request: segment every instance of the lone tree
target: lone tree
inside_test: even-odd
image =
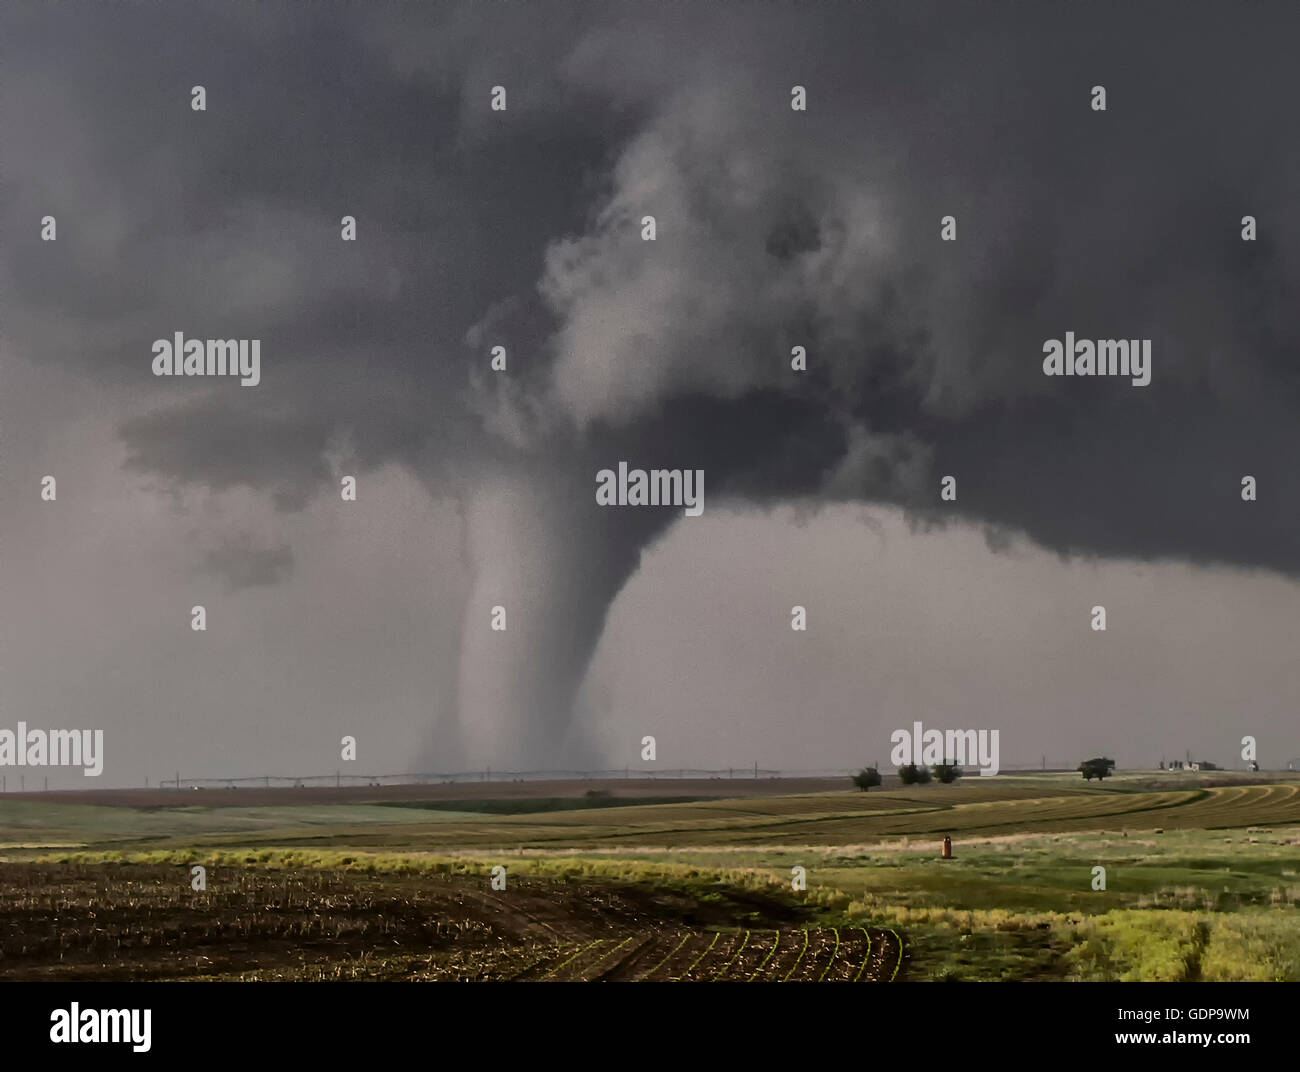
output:
[[[1115,762],[1112,758],[1098,757],[1083,761],[1078,768],[1085,780],[1090,781],[1094,776],[1101,780],[1113,773]]]
[[[950,784],[962,776],[961,766],[951,762],[945,762],[933,766],[932,771],[934,779],[943,784]]]
[[[908,785],[928,783],[932,777],[928,768],[914,764],[908,764],[898,768],[898,775],[903,785]]]
[[[868,791],[872,787],[879,787],[882,783],[881,775],[875,767],[868,767],[863,769],[857,774],[852,777],[853,784],[863,791]]]

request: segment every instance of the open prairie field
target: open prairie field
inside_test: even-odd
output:
[[[461,796],[250,805],[170,793],[171,807],[49,802],[38,797],[0,800],[1,971],[6,977],[367,978],[570,980],[880,981],[930,979],[1300,979],[1300,784],[1260,779],[1126,777],[1100,785],[1044,774],[858,793],[837,788],[707,800],[660,782],[657,798],[529,797]],[[192,866],[205,867],[207,890],[191,889]],[[952,837],[955,858],[939,859],[943,836]]]
[[[1232,828],[1261,823],[1300,823],[1300,782],[1214,785],[1171,778],[1155,789],[1139,778],[1092,786],[1077,778],[1051,775],[968,779],[953,786],[931,785],[862,793],[819,781],[819,791],[699,799],[700,783],[653,782],[659,796],[651,803],[638,803],[641,788],[620,799],[618,784],[592,791],[609,797],[576,795],[567,804],[554,796],[500,797],[490,791],[506,787],[484,784],[474,796],[462,785],[459,795],[392,799],[378,789],[376,801],[350,795],[347,803],[295,803],[295,790],[276,790],[276,804],[239,806],[215,791],[196,802],[194,793],[159,792],[146,807],[131,803],[64,803],[36,794],[0,799],[0,844],[13,852],[25,847],[234,846],[351,846],[393,850],[440,851],[531,849],[613,852],[666,849],[868,844],[901,837],[962,838],[1094,830],[1123,831]]]

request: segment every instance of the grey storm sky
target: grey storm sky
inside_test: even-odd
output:
[[[1291,50],[1300,17],[1291,5],[572,4],[8,5],[0,16],[0,294],[3,340],[0,392],[0,723],[105,729],[107,786],[166,777],[332,772],[343,733],[359,738],[357,772],[634,764],[649,732],[665,766],[844,767],[887,758],[889,731],[912,723],[1002,730],[1003,763],[1070,762],[1101,751],[1134,766],[1185,752],[1234,764],[1243,734],[1257,735],[1266,764],[1300,756],[1296,624],[1300,617],[1299,143],[1280,124],[1300,85]],[[595,506],[595,471],[618,463],[704,469],[706,516]],[[152,343],[174,334],[263,340],[261,385],[151,376]],[[1043,377],[1042,343],[1065,335],[1152,339],[1152,384]],[[958,477],[958,502],[937,501],[942,474]],[[358,502],[339,501],[343,473],[358,475]],[[508,374],[487,369],[495,344],[508,347]],[[789,630],[791,605],[808,607],[808,632]],[[809,372],[790,371],[791,346],[807,346]],[[341,216],[357,217],[358,242],[339,241]],[[489,610],[505,604],[510,629],[491,633]],[[208,631],[189,630],[191,605],[207,607]],[[1107,606],[1107,633],[1088,628],[1093,604]],[[58,502],[40,501],[43,475],[58,477]],[[939,241],[939,218],[952,214],[959,240]],[[1240,500],[1245,473],[1259,479],[1258,502]],[[1245,214],[1259,219],[1259,241],[1240,241]],[[40,241],[42,216],[58,218],[58,241]],[[644,214],[657,217],[657,242],[639,241]],[[793,85],[807,87],[808,111],[790,110]],[[488,107],[494,85],[507,87],[508,111]],[[206,87],[207,111],[190,110],[191,86]],[[1097,83],[1109,94],[1105,113],[1088,106]]]

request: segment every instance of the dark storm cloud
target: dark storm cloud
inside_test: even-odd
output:
[[[342,437],[361,469],[399,460],[435,490],[472,500],[479,477],[509,472],[539,490],[538,540],[549,546],[553,627],[519,658],[516,688],[540,728],[565,719],[611,602],[667,519],[598,512],[590,494],[594,470],[619,461],[705,469],[713,498],[896,501],[930,522],[961,516],[1020,530],[1059,552],[1174,557],[1300,572],[1297,258],[1300,143],[1279,137],[1278,116],[1299,90],[1292,7],[964,5],[473,5],[463,6],[60,7],[8,12],[4,274],[9,336],[33,358],[153,391],[148,344],[170,333],[264,338],[262,386],[213,393],[177,383],[175,403],[122,423],[132,469],[216,488],[254,486],[292,510],[329,489],[325,452]],[[1152,384],[1043,378],[1041,343],[1070,329],[1082,337],[1152,338]],[[499,341],[511,351],[508,377],[486,373],[486,348]],[[60,217],[58,246],[38,242],[36,220],[47,211]],[[958,476],[959,501],[937,510],[938,477]],[[487,93],[498,82],[510,88],[510,112],[493,116]],[[357,216],[360,242],[338,242],[341,215]],[[1260,477],[1260,501],[1239,501],[1242,474]],[[1258,216],[1261,241],[1240,242],[1240,216]],[[190,85],[208,87],[208,112],[189,111]],[[808,347],[809,372],[790,372],[790,346]],[[790,112],[791,85],[808,87],[809,112]],[[657,216],[657,243],[638,241],[641,215]],[[939,218],[957,216],[958,242],[939,242]],[[1093,84],[1110,94],[1106,113],[1088,108]]]
[[[461,394],[467,381],[464,333],[492,304],[532,285],[548,238],[582,222],[590,170],[622,120],[591,114],[578,123],[545,114],[507,136],[466,141],[459,117],[459,87],[416,73],[398,77],[373,43],[367,21],[349,12],[270,6],[262,17],[229,5],[196,5],[181,12],[146,6],[108,9],[87,6],[9,13],[6,211],[15,222],[4,250],[8,337],[39,361],[63,363],[99,379],[151,388],[150,344],[178,330],[195,337],[260,337],[268,361],[259,399],[234,398],[201,421],[189,421],[193,383],[176,381],[177,411],[134,420],[124,431],[135,448],[135,466],[208,483],[205,460],[236,435],[274,468],[286,426],[332,422],[355,433],[363,465],[445,451],[450,442],[472,457]],[[48,212],[60,220],[58,245],[45,244],[30,223]],[[338,235],[342,215],[357,217],[360,241],[344,245]],[[207,87],[208,111],[190,111],[190,86]],[[183,426],[188,444],[170,449],[165,441]],[[257,487],[267,479],[248,466],[242,482]],[[291,454],[320,445],[315,435]]]
[[[328,475],[323,456],[331,429],[327,422],[294,416],[278,417],[210,398],[131,420],[122,425],[121,434],[128,448],[127,468],[135,472],[157,474],[220,491],[242,486],[268,491],[282,509],[302,509]]]
[[[204,569],[225,581],[228,591],[234,592],[253,587],[273,585],[290,574],[293,562],[292,550],[288,545],[266,548],[256,547],[247,539],[237,542],[230,542],[207,553]]]
[[[1295,293],[1300,217],[1287,190],[1297,177],[1297,147],[1272,135],[1263,116],[1300,87],[1275,30],[1297,16],[1276,6],[1247,19],[1187,10],[1178,22],[1113,8],[1063,14],[1038,7],[995,18],[954,7],[892,29],[863,14],[790,24],[753,19],[727,58],[749,76],[730,79],[727,62],[701,73],[682,60],[673,70],[683,83],[624,150],[601,218],[583,237],[553,245],[542,290],[563,325],[555,339],[554,396],[579,424],[657,420],[661,440],[700,393],[734,401],[726,420],[728,442],[808,436],[798,421],[764,424],[749,404],[756,388],[818,403],[816,420],[840,422],[873,463],[830,468],[819,454],[801,470],[805,493],[890,499],[935,517],[939,474],[958,474],[961,494],[951,513],[1019,527],[1059,551],[1179,558],[1300,569],[1296,412],[1300,400]],[[1151,337],[1155,354],[1151,387],[1114,380],[1048,380],[1041,375],[1042,342],[1071,330],[1081,337]],[[655,210],[663,234],[652,254],[626,240],[627,222]],[[793,81],[809,85],[810,115],[793,117],[779,106]],[[1265,502],[1242,504],[1239,478],[1250,472],[1272,489]],[[789,342],[806,343],[813,371],[801,378],[788,373]],[[1221,49],[1253,60],[1230,79],[1216,77]],[[807,68],[791,70],[790,55],[811,39],[823,45]],[[1100,82],[1110,93],[1107,113],[1089,110],[1089,89]],[[959,241],[939,242],[939,217],[957,216]],[[1260,219],[1262,240],[1241,242],[1241,216]],[[712,486],[727,488],[725,459]],[[777,69],[790,81],[757,80]]]
[[[147,380],[148,343],[171,330],[270,338],[262,414],[239,398],[196,421],[182,408],[125,427],[135,466],[206,481],[267,483],[249,457],[222,448],[235,438],[270,461],[318,451],[333,424],[378,429],[362,461],[418,454],[417,438],[461,421],[451,438],[466,446],[464,332],[501,300],[528,301],[536,279],[551,283],[543,311],[559,321],[550,356],[561,359],[575,315],[608,300],[600,282],[555,267],[556,240],[570,234],[570,253],[597,270],[659,259],[684,274],[655,314],[669,321],[611,373],[630,383],[654,373],[644,393],[583,415],[646,423],[694,394],[734,400],[735,442],[746,442],[752,391],[777,389],[878,434],[913,433],[979,481],[981,453],[1004,472],[1018,442],[1026,462],[1004,498],[1014,521],[1030,527],[1054,481],[1057,421],[1077,422],[1078,435],[1133,441],[1142,428],[1186,428],[1191,442],[1224,441],[1267,468],[1273,451],[1248,446],[1272,424],[1248,417],[1297,393],[1290,197],[1298,150],[1269,135],[1268,105],[1297,87],[1274,29],[1282,7],[1247,18],[1188,12],[1178,24],[1113,8],[1068,14],[1014,6],[995,15],[949,6],[885,20],[886,12],[828,6],[815,18],[775,6],[740,12],[553,7],[559,22],[525,48],[543,18],[506,8],[388,11],[383,18],[270,6],[263,17],[211,4],[174,13],[148,7],[11,14],[10,211],[56,211],[60,186],[70,190],[57,259],[30,224],[9,229],[10,335],[44,359],[71,361],[98,376]],[[1154,386],[1135,395],[1113,383],[1043,382],[1039,346],[1065,330],[1156,337]],[[698,249],[678,255],[605,238],[598,216],[648,174],[668,176],[656,189],[665,245],[691,221]],[[507,134],[471,106],[491,55],[512,57],[551,101],[516,96]],[[1113,451],[1127,466],[1062,464],[1057,484],[1073,493],[1191,456],[1159,438]],[[546,317],[534,315],[512,347],[516,379],[535,382],[545,362]],[[1229,82],[1216,80],[1211,62],[1221,42],[1256,61]],[[1186,524],[1170,527],[1169,551],[1233,557],[1229,543],[1200,549]],[[697,258],[726,249],[734,278],[691,278]],[[852,191],[870,196],[889,237],[863,234]],[[781,358],[788,338],[810,345],[812,370],[800,380]],[[697,33],[732,30],[716,58],[685,47]],[[785,99],[795,79],[810,88],[810,114],[790,115]],[[998,496],[962,495],[959,507],[998,518]],[[714,291],[694,318],[680,297],[707,281]],[[1091,113],[1086,92],[1095,81],[1108,85],[1110,111]],[[45,353],[52,321],[83,344]],[[1259,215],[1263,240],[1240,243],[1238,218]],[[362,242],[340,244],[337,219],[357,215]],[[939,214],[959,217],[957,244],[937,242]],[[190,112],[188,87],[208,86],[210,110]],[[813,493],[827,473],[820,457],[803,479]],[[763,437],[805,434],[756,418]],[[368,390],[396,403],[396,416],[364,401]],[[1100,526],[1122,551],[1122,516]],[[1127,486],[1111,497],[1126,514],[1136,501]],[[1014,490],[1042,472],[1035,495]]]

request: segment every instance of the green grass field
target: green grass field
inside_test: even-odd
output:
[[[851,790],[745,799],[630,804],[510,814],[356,804],[234,808],[207,805],[153,810],[0,800],[0,856],[9,861],[45,860],[51,866],[210,867],[215,876],[246,869],[361,876],[457,874],[482,878],[498,863],[515,879],[555,884],[578,881],[631,890],[675,890],[702,905],[726,890],[759,890],[806,906],[822,928],[880,927],[901,933],[907,949],[906,979],[1300,979],[1300,783],[1211,785],[1131,776],[1099,785],[1051,775],[995,778],[864,794]],[[792,867],[806,869],[807,891],[791,890]],[[730,930],[735,957],[745,955],[738,917]],[[940,840],[952,837],[955,859],[939,859]],[[1096,867],[1105,868],[1105,889],[1094,888]]]

